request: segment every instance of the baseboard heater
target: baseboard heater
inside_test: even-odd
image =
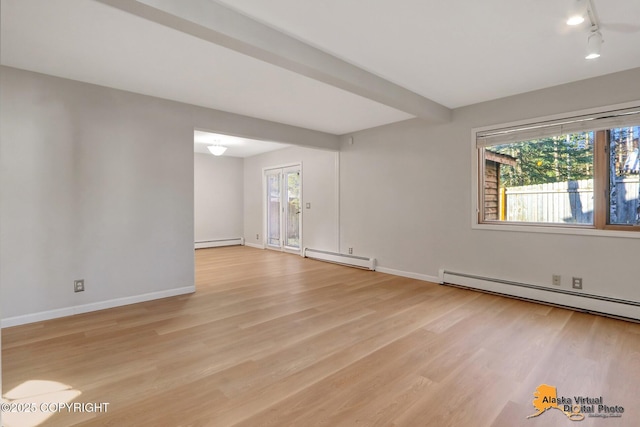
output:
[[[371,270],[375,270],[375,258],[371,258],[346,254],[332,252],[314,249],[305,248],[303,252],[303,256],[309,258],[355,267]]]
[[[195,249],[209,248],[225,246],[244,245],[244,238],[240,238],[220,239],[201,241],[195,241]]]
[[[640,302],[558,288],[552,288],[531,284],[445,270],[440,270],[440,282],[445,285],[450,285],[478,290],[526,300],[564,307],[596,314],[619,318],[636,322],[640,322]]]

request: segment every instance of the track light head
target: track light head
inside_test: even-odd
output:
[[[583,16],[577,15],[573,15],[569,17],[566,22],[568,26],[575,26],[580,24],[584,22],[585,20]]]
[[[583,23],[588,13],[588,4],[587,0],[572,0],[573,4],[567,19],[566,24],[570,26],[575,26]]]
[[[594,59],[600,57],[601,47],[603,40],[602,35],[598,29],[593,29],[590,33],[588,37],[587,48],[587,53],[584,59]]]

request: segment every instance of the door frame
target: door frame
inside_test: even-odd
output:
[[[304,221],[303,214],[303,166],[302,162],[290,163],[262,168],[262,189],[261,193],[262,203],[262,218],[263,222],[262,231],[262,244],[264,248],[271,250],[290,253],[294,254],[303,255],[303,225]],[[286,231],[282,226],[283,222],[283,216],[281,211],[281,244],[279,248],[268,245],[267,229],[268,225],[267,212],[268,208],[267,201],[267,171],[282,170],[289,168],[298,168],[300,176],[300,202],[299,225],[300,243],[298,249],[291,249],[286,247],[283,242]],[[281,176],[281,197],[287,189],[282,186],[284,179],[284,173]]]

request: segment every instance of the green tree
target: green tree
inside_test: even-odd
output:
[[[506,154],[516,159],[516,167],[503,165],[500,175],[501,183],[507,187],[571,181],[593,178],[593,133],[581,133],[537,139],[489,147],[488,150],[501,154]]]

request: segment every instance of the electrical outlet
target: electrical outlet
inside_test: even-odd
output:
[[[308,202],[306,204],[306,209],[310,209],[311,208],[311,204],[312,203]]]
[[[573,277],[572,280],[572,287],[575,289],[583,289],[582,278],[577,277]]]
[[[348,252],[349,254],[353,254],[353,248],[348,248]]]
[[[85,290],[84,279],[79,279],[81,280],[74,280],[74,292],[82,292]]]
[[[552,284],[556,286],[561,286],[561,275],[553,275],[552,278]]]
[[[259,234],[256,234],[256,240],[259,240]]]

